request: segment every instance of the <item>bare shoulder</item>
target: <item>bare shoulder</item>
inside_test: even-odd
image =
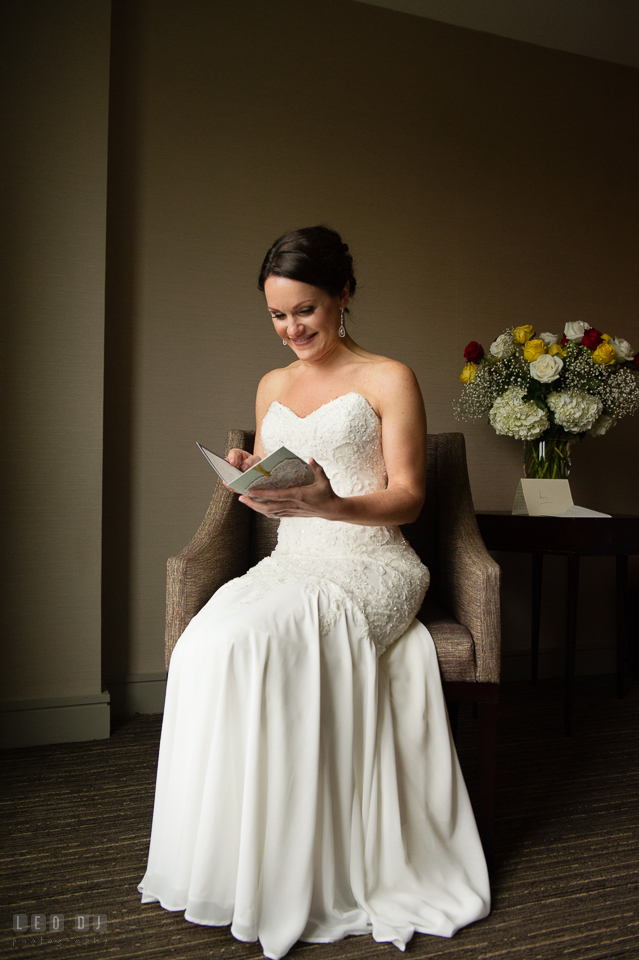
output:
[[[289,367],[273,369],[262,377],[258,385],[257,392],[257,402],[268,405],[282,394],[290,378],[290,368],[296,364],[291,364]]]
[[[368,389],[375,400],[380,413],[392,406],[399,404],[404,407],[423,409],[423,399],[417,378],[411,368],[402,362],[376,355],[371,361],[367,370]]]
[[[417,385],[417,380],[415,374],[409,366],[400,361],[381,356],[376,356],[371,364],[372,374],[382,379],[386,382],[394,382],[398,384],[404,383]]]

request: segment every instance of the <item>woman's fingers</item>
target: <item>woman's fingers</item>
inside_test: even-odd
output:
[[[294,505],[292,501],[285,502],[257,499],[244,495],[239,497],[239,502],[247,506],[257,512],[267,516],[273,516],[277,515],[288,507],[290,510]]]
[[[244,472],[259,461],[259,457],[239,448],[232,448],[227,454],[226,459],[230,464]]]
[[[331,516],[333,503],[336,497],[323,468],[312,458],[309,462],[315,478],[313,483],[299,487],[280,489],[264,489],[259,491],[269,499],[263,500],[249,493],[240,497],[240,502],[265,516],[288,517]]]
[[[234,466],[239,468],[240,465],[245,458],[246,452],[238,448],[232,448],[228,453],[226,458],[229,463]]]

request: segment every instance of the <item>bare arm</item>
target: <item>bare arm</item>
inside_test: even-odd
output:
[[[248,495],[239,499],[252,508],[269,516],[301,517],[308,516],[372,526],[410,523],[418,517],[424,499],[426,464],[426,417],[419,387],[412,371],[403,365],[389,361],[371,381],[367,389],[368,397],[381,415],[383,451],[388,475],[388,484],[385,490],[361,496],[339,497],[333,490],[322,468],[314,460],[309,461],[315,474],[315,482],[308,486],[269,492],[269,503],[252,500]],[[263,402],[258,398],[257,408],[258,424],[274,398],[270,390],[265,388]]]
[[[388,475],[387,490],[359,497],[340,498],[335,519],[366,525],[392,525],[412,522],[417,519],[424,501],[426,476],[426,440],[427,430],[426,415],[420,389],[413,371],[402,364],[391,364],[381,381],[374,385],[378,409],[382,423],[382,447]]]

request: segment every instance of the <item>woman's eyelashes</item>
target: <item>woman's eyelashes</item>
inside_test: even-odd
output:
[[[308,317],[314,313],[315,308],[311,306],[309,307],[305,307],[296,312],[300,316]],[[280,313],[271,313],[272,320],[286,320],[286,314]]]

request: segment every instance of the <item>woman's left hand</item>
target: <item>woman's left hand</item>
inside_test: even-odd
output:
[[[320,517],[326,519],[336,519],[341,498],[333,491],[331,484],[323,469],[312,457],[308,462],[315,476],[314,482],[308,485],[278,490],[270,489],[263,489],[258,492],[269,499],[266,501],[257,499],[247,494],[241,496],[238,500],[252,509],[269,517]]]

